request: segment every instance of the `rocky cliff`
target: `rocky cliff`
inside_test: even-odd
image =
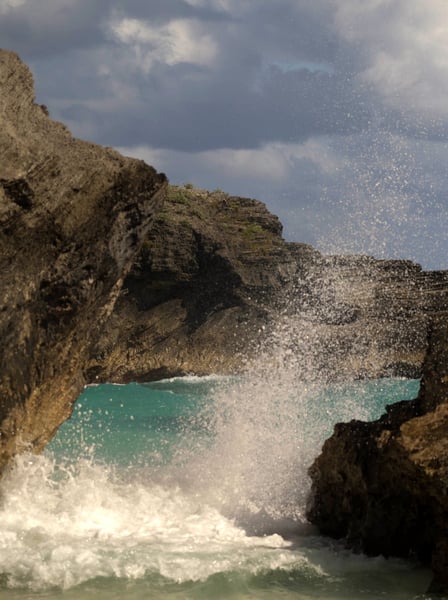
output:
[[[0,353],[0,471],[12,455],[24,449],[40,451],[69,412],[85,382],[147,380],[180,373],[238,372],[263,349],[270,348],[273,363],[279,359],[279,338],[299,365],[308,366],[300,375],[328,379],[398,374],[419,375],[427,344],[427,330],[430,316],[448,308],[448,273],[424,273],[419,266],[405,261],[379,261],[369,257],[325,257],[307,245],[284,242],[280,222],[258,201],[180,186],[168,186],[164,177],[142,162],[122,157],[115,151],[74,139],[62,124],[51,121],[45,108],[34,103],[32,75],[15,54],[0,50],[0,330],[2,338]]]
[[[325,443],[322,453],[311,467],[312,489],[308,514],[311,521],[318,525],[322,533],[339,538],[345,538],[349,546],[371,555],[382,554],[386,556],[417,557],[424,563],[432,566],[434,573],[433,591],[448,592],[448,399],[448,313],[438,315],[431,326],[429,351],[425,363],[421,389],[417,399],[391,405],[384,416],[372,423],[354,421],[336,426],[332,437]]]
[[[351,257],[324,256],[305,244],[285,243],[281,235],[281,224],[260,202],[228,195],[220,191],[210,192],[171,185],[164,205],[147,236],[139,256],[126,280],[112,317],[99,336],[89,370],[89,378],[98,381],[148,380],[170,375],[238,372],[262,351],[271,348],[274,362],[279,353],[278,342],[288,346],[297,358],[296,364],[307,366],[297,376],[331,380],[358,377],[375,377],[389,375],[419,376],[427,345],[427,331],[430,315],[448,308],[448,272],[425,272],[417,265],[407,261],[381,261],[367,256]]]
[[[45,445],[57,428],[70,414],[72,404],[86,383],[84,375],[91,347],[108,316],[113,310],[116,299],[159,205],[166,186],[165,178],[140,161],[123,158],[115,151],[74,139],[63,125],[49,120],[46,109],[34,103],[32,74],[15,54],[0,50],[0,337],[0,470],[14,454],[24,449],[39,450]]]
[[[263,329],[274,322],[281,293],[307,269],[310,258],[317,253],[306,245],[287,245],[281,237],[281,223],[259,201],[229,196],[220,191],[210,192],[170,186],[163,210],[158,214],[153,227],[147,236],[139,257],[125,281],[123,290],[111,319],[99,337],[89,373],[93,380],[148,380],[170,375],[186,374],[227,373],[240,371],[247,356],[251,354],[251,342],[257,341]]]

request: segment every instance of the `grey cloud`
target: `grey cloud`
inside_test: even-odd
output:
[[[161,66],[143,80],[136,77],[130,85],[137,93],[131,105],[126,102],[113,108],[113,114],[107,115],[107,108],[99,107],[95,112],[88,108],[74,105],[61,110],[60,117],[77,123],[81,115],[96,123],[94,136],[98,141],[111,145],[147,144],[196,151],[201,149],[255,147],[272,140],[297,141],[312,135],[334,133],[351,133],[365,127],[370,112],[351,94],[351,82],[332,74],[320,72],[312,73],[304,69],[282,72],[277,66],[257,72],[252,64],[245,65],[243,60],[238,72],[228,73],[220,71],[212,73],[205,69],[188,65]],[[95,79],[92,74],[90,92],[95,89]],[[73,92],[72,98],[78,98],[78,92]],[[129,85],[125,78],[122,85]]]
[[[56,3],[46,0],[44,7],[29,3],[22,9],[9,14],[3,26],[17,42],[13,45],[23,52],[36,73],[38,94],[57,118],[69,121],[76,134],[85,133],[87,123],[92,127],[89,137],[109,145],[124,145],[144,143],[186,150],[211,149],[218,147],[253,147],[271,140],[298,140],[321,133],[350,132],[363,127],[369,112],[352,92],[353,79],[335,68],[333,72],[311,72],[299,68],[303,62],[329,63],[338,56],[337,40],[328,25],[319,20],[320,15],[309,9],[299,13],[289,0],[274,5],[265,2],[234,17],[212,8],[194,7],[180,0],[115,2],[79,0],[65,4],[65,12],[49,10]],[[171,18],[194,17],[207,23],[220,51],[212,68],[202,68],[191,64],[159,65],[146,75],[130,71],[123,57],[130,50],[115,43],[107,35],[106,24],[111,14],[148,19],[151,23],[167,21]],[[109,82],[98,74],[99,65],[110,68],[112,78]],[[275,63],[289,63],[291,70],[283,72],[280,68],[268,65],[271,60]],[[129,88],[122,102],[117,94],[117,87]],[[102,107],[91,100],[107,99]]]
[[[28,1],[25,5],[0,16],[0,34],[1,46],[16,51],[27,61],[34,61],[38,59],[45,59],[60,53],[67,54],[75,48],[86,48],[96,46],[101,35],[100,26],[102,16],[107,10],[108,4],[107,0],[78,0],[74,2],[67,1],[55,2],[51,0],[41,0],[37,2]]]

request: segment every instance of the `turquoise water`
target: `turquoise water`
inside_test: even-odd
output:
[[[346,551],[339,543],[320,537],[303,517],[309,485],[306,471],[335,422],[355,418],[377,418],[388,402],[415,397],[419,382],[393,379],[329,387],[303,386],[296,390],[253,378],[214,378],[169,380],[143,385],[103,385],[86,388],[75,406],[72,419],[65,423],[42,456],[22,456],[2,483],[0,523],[0,600],[44,598],[70,600],[103,599],[309,599],[398,599],[423,598],[430,577],[426,570],[400,560],[370,559]]]

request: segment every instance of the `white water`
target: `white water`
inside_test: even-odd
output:
[[[217,392],[211,420],[207,420],[207,410],[198,417],[216,437],[198,436],[198,443],[186,444],[182,440],[170,464],[155,468],[141,463],[133,468],[104,463],[92,457],[67,463],[49,454],[42,456],[21,456],[1,484],[2,502],[0,513],[0,599],[46,597],[56,597],[61,589],[71,598],[121,597],[140,599],[151,597],[214,598],[314,598],[356,598],[355,590],[364,589],[362,597],[375,598],[385,589],[401,592],[395,598],[409,598],[413,588],[424,590],[427,574],[401,562],[352,555],[333,542],[317,537],[303,519],[303,504],[295,493],[309,489],[304,467],[315,450],[318,435],[325,436],[329,419],[338,419],[351,403],[326,401],[314,391],[299,398],[277,392],[276,402],[266,402],[273,389],[250,380],[222,386],[222,398]],[[367,410],[361,391],[350,408],[364,414]],[[294,408],[286,419],[282,410]],[[122,394],[127,388],[115,388]],[[219,596],[228,585],[231,589]],[[186,428],[184,435],[194,434]],[[312,430],[315,438],[306,434]]]
[[[419,582],[422,575],[400,561],[388,563],[383,559],[371,560],[342,551],[305,531],[289,542],[278,535],[251,536],[216,509],[177,488],[166,488],[152,484],[127,483],[116,478],[107,468],[83,462],[62,473],[48,457],[21,457],[6,481],[7,489],[0,520],[0,565],[8,588],[33,591],[70,588],[102,578],[124,579],[129,582],[145,579],[165,579],[175,583],[202,582],[219,573],[236,574],[245,579],[270,572],[290,573],[294,580],[304,580],[308,586],[319,582],[332,586],[342,579],[355,576],[373,578],[368,585],[372,586],[376,578],[404,575]]]
[[[83,462],[62,472],[49,457],[22,456],[4,483],[5,494],[0,520],[0,563],[9,587],[25,587],[36,590],[56,586],[65,589],[98,577],[113,577],[137,579],[154,572],[175,581],[203,580],[215,573],[243,569],[251,572],[268,568],[288,567],[298,560],[290,553],[283,552],[290,544],[277,535],[262,537],[249,537],[215,509],[174,488],[169,489],[156,485],[120,481],[108,468]]]

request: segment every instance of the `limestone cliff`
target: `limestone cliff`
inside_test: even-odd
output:
[[[158,215],[139,256],[124,284],[124,292],[119,299],[111,319],[99,338],[90,371],[92,379],[123,381],[153,379],[166,375],[240,372],[250,349],[250,343],[258,340],[262,329],[274,321],[280,293],[307,268],[310,258],[317,253],[307,245],[287,245],[281,237],[281,223],[259,201],[180,187],[170,187],[164,208]]]
[[[336,426],[332,437],[325,443],[322,453],[311,467],[312,487],[308,517],[326,534],[347,540],[348,545],[371,555],[383,554],[387,556],[416,557],[432,567],[435,574],[432,590],[448,592],[448,478],[448,313],[437,317],[432,324],[429,350],[425,363],[420,395],[416,400],[391,405],[384,416],[372,423],[354,421]]]
[[[392,375],[419,376],[427,344],[427,328],[430,315],[448,308],[448,272],[425,273],[419,266],[407,261],[382,261],[367,257],[327,257],[304,244],[286,243],[281,236],[281,224],[260,202],[228,195],[219,191],[211,193],[182,186],[171,186],[163,209],[159,214],[128,277],[111,319],[99,335],[88,376],[95,381],[145,380],[187,373],[203,374],[213,372],[226,373],[240,371],[262,348],[271,346],[274,357],[279,352],[271,338],[281,320],[291,349],[308,370],[299,376],[331,379]]]
[[[60,424],[69,416],[72,404],[86,383],[83,373],[90,353],[90,346],[113,308],[124,278],[133,262],[162,198],[166,186],[164,177],[142,162],[124,158],[114,151],[74,139],[63,125],[50,120],[45,109],[34,103],[33,80],[29,69],[12,52],[0,51],[0,336],[0,471],[14,453],[25,449],[38,450],[45,445]]]

